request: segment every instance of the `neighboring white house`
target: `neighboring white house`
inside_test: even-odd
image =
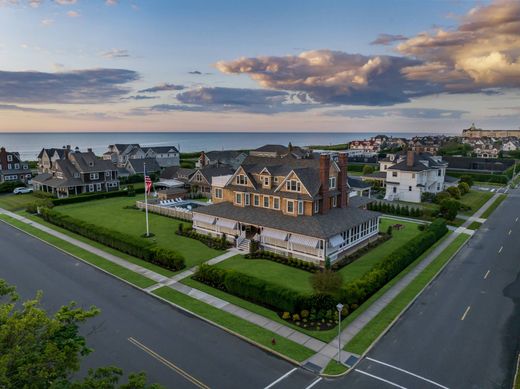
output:
[[[421,196],[422,192],[437,193],[445,190],[445,176],[447,163],[442,161],[442,157],[423,153],[417,154],[412,151],[408,151],[406,155],[392,156],[380,162],[380,170],[386,172],[386,190],[385,199],[390,200],[398,200],[417,203],[421,202]]]
[[[520,141],[514,140],[509,140],[503,144],[502,149],[504,151],[515,151],[519,149],[520,149]]]

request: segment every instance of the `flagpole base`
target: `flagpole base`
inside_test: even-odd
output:
[[[141,237],[146,238],[150,238],[155,236],[155,234],[151,232],[148,234],[145,233],[141,235]]]

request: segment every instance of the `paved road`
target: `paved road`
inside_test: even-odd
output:
[[[103,312],[82,329],[88,335],[88,345],[97,350],[85,359],[84,368],[111,365],[121,366],[126,372],[137,371],[146,371],[153,382],[159,382],[168,388],[194,388],[206,385],[212,388],[265,388],[295,367],[201,320],[174,308],[119,281],[27,235],[0,222],[0,277],[15,285],[23,298],[32,298],[37,290],[44,290],[43,305],[52,311],[72,300],[85,307],[97,305]],[[298,370],[291,373],[292,383],[284,383],[283,388],[304,388],[317,378],[309,372]],[[160,357],[166,358],[164,362],[159,362]]]
[[[319,382],[314,388],[420,388],[511,388],[516,357],[520,348],[520,189],[510,191],[511,196],[502,203],[466,246],[452,261],[443,272],[360,363],[355,370],[340,380]]]

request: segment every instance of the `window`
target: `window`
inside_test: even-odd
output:
[[[245,175],[241,174],[236,176],[236,184],[241,185],[247,185],[247,177]]]
[[[75,177],[73,178],[80,178],[80,173],[78,172],[74,172],[73,176]]]
[[[319,202],[320,201],[316,200],[314,202],[314,213],[318,213],[319,211]]]
[[[91,180],[95,180],[99,179],[99,174],[97,173],[90,173],[90,178]]]
[[[263,199],[263,205],[265,208],[269,208],[269,196],[264,196]]]
[[[278,197],[274,197],[273,200],[273,208],[276,209],[280,209],[280,198]]]
[[[437,191],[440,191],[440,185],[441,184],[437,183]]]
[[[300,192],[300,187],[301,189],[300,182],[296,180],[288,180],[286,183],[286,188],[289,192],[290,191]]]
[[[414,173],[412,173],[412,179],[415,179],[416,178],[416,174]]]
[[[15,166],[15,169],[20,169],[20,164],[17,163],[13,166]]]
[[[392,172],[392,177],[397,177],[398,176],[397,172]]]
[[[219,199],[222,199],[223,197],[223,193],[222,188],[216,188],[215,191],[215,197]]]
[[[8,163],[8,170],[11,170],[12,168],[12,164]]]
[[[335,197],[332,197],[332,206],[333,208],[337,207],[337,196],[333,196]]]
[[[438,172],[438,176],[441,176],[442,174],[442,170],[439,169]]]
[[[270,182],[269,177],[265,176],[267,177],[263,177],[263,185],[266,186],[270,186]]]
[[[250,204],[250,193],[246,193],[244,196],[244,201],[246,206],[249,206]]]
[[[235,193],[235,201],[237,204],[241,204],[242,202],[242,194],[240,193]]]
[[[110,177],[111,175],[111,171],[106,171],[105,173],[105,177]]]
[[[89,184],[88,189],[89,192],[94,192],[94,186],[93,184]]]
[[[303,215],[304,213],[304,202],[302,201],[298,201],[298,213],[299,215]]]
[[[329,177],[329,188],[331,189],[335,189],[336,187],[336,177]]]
[[[97,191],[101,191],[102,189],[102,185],[101,183],[97,183],[96,185],[96,189]]]
[[[412,186],[409,186],[408,189],[411,193],[412,190]]]
[[[274,176],[276,177],[273,177],[273,182],[276,184],[278,184],[278,177]]]
[[[294,213],[294,201],[287,201],[287,212],[290,213]]]
[[[256,195],[255,193],[254,198],[254,206],[259,206],[259,195]]]
[[[12,155],[8,154],[7,156],[7,160],[8,162],[12,162],[13,160],[13,159]]]
[[[393,189],[393,193],[396,193],[397,191],[397,187],[394,186]]]

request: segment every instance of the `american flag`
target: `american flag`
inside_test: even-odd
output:
[[[145,176],[145,184],[146,192],[149,193],[151,192],[152,186],[152,181],[150,177],[149,176]]]

